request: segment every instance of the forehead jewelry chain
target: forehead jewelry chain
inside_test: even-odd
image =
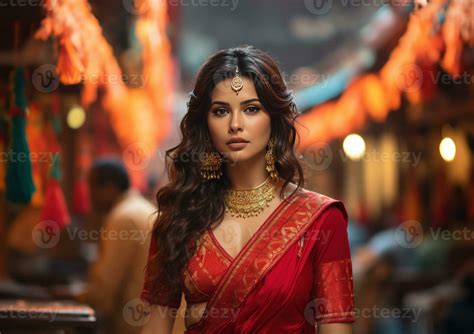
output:
[[[242,217],[244,218],[258,216],[269,204],[275,196],[274,193],[275,186],[269,175],[266,180],[261,184],[253,188],[242,190],[228,189],[224,195],[224,199],[227,213],[228,211],[232,217]]]
[[[231,82],[231,86],[232,90],[236,92],[236,94],[237,96],[239,92],[243,87],[243,81],[239,74],[239,69],[237,65],[235,72],[235,75],[232,80]]]

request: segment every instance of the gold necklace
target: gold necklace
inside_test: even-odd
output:
[[[245,218],[259,215],[269,204],[275,196],[273,191],[275,187],[269,175],[266,180],[261,184],[253,188],[242,190],[228,189],[224,195],[224,199],[226,207],[226,212],[230,213],[232,217],[241,217]]]

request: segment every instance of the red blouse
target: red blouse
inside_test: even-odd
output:
[[[213,231],[207,230],[202,237],[202,243],[195,255],[191,258],[187,269],[184,274],[184,291],[187,304],[191,304],[207,302],[213,294],[225,272],[232,262],[232,257],[222,248],[212,232]]]
[[[207,302],[214,292],[220,280],[231,263],[232,259],[218,243],[211,231],[207,230],[201,237],[200,245],[194,255],[190,260],[181,280],[181,286],[184,293],[187,304],[193,304]],[[150,304],[168,306],[175,308],[179,308],[181,301],[181,295],[170,296],[164,287],[152,294],[153,289],[145,284],[140,297]],[[152,238],[149,252],[149,256],[156,253],[156,239]]]

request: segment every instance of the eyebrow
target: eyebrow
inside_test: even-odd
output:
[[[244,105],[253,102],[260,102],[258,98],[253,98],[241,102],[240,105]],[[229,103],[221,101],[214,101],[211,103],[211,107],[213,104],[217,104],[229,106]]]

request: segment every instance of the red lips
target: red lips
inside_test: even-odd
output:
[[[244,139],[240,137],[233,137],[235,138],[231,138],[228,142],[227,140],[226,144],[237,143],[243,142],[248,143],[249,141]]]

